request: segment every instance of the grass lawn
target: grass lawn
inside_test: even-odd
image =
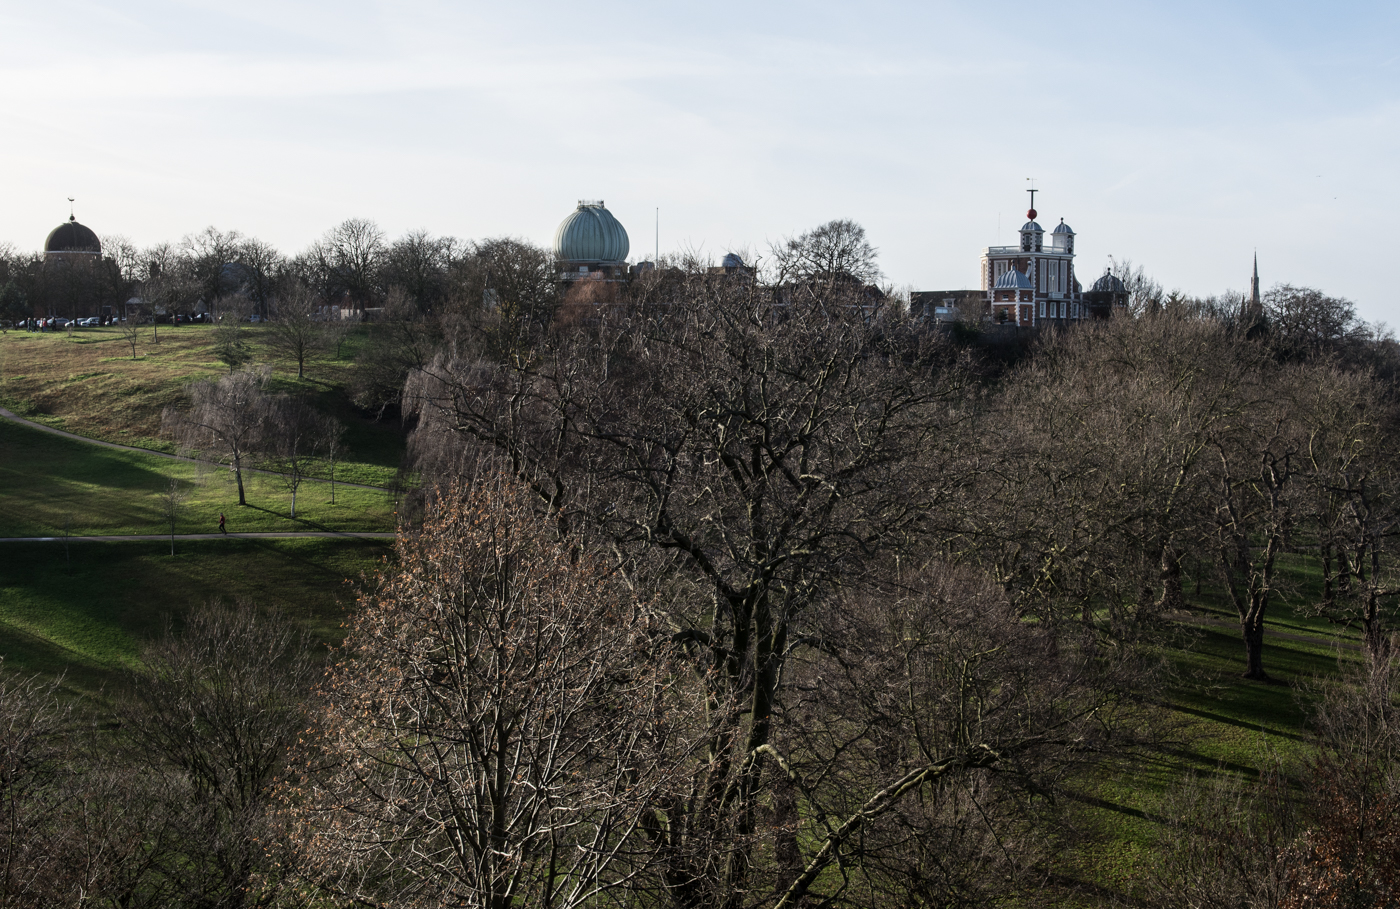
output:
[[[132,351],[115,328],[85,328],[70,334],[9,331],[0,337],[0,403],[23,417],[89,437],[168,452],[174,445],[160,434],[161,413],[168,406],[183,404],[186,383],[226,374],[228,369],[213,356],[211,325],[158,326],[159,342],[152,341],[156,326],[147,327],[132,359]],[[324,412],[336,416],[346,427],[346,459],[337,466],[337,477],[352,482],[384,486],[391,484],[402,462],[405,438],[399,427],[370,419],[350,404],[344,390],[349,380],[353,354],[360,339],[353,335],[342,347],[342,359],[332,355],[308,362],[304,379],[296,379],[295,365],[273,360],[262,340],[267,327],[253,325],[245,329],[255,361],[273,363],[272,391],[306,395]]]
[[[394,531],[394,504],[389,494],[381,489],[358,489],[337,483],[334,506],[330,502],[330,484],[304,481],[298,493],[296,520],[290,518],[290,494],[279,477],[244,472],[248,506],[238,507],[235,481],[229,469],[188,463],[146,454],[114,450],[66,439],[9,421],[0,423],[0,536],[110,535],[169,533],[162,500],[172,476],[183,480],[190,496],[177,523],[177,533],[216,531],[219,512],[225,513],[231,531]]]
[[[90,543],[57,543],[5,544],[0,554],[0,650],[6,670],[62,676],[69,692],[92,695],[112,686],[138,657],[142,641],[161,634],[168,620],[177,626],[189,608],[208,600],[245,601],[253,608],[278,609],[306,626],[318,646],[338,643],[362,573],[373,573],[391,548],[387,541],[323,540],[229,540],[181,542],[173,558],[164,542]]]
[[[1090,892],[1107,890],[1130,901],[1154,858],[1155,844],[1163,833],[1165,805],[1171,791],[1189,779],[1234,775],[1253,780],[1261,767],[1279,762],[1295,766],[1310,754],[1307,732],[1311,682],[1338,674],[1340,664],[1358,664],[1362,658],[1360,632],[1337,627],[1313,615],[1307,607],[1316,598],[1320,581],[1310,560],[1292,555],[1283,567],[1291,592],[1289,599],[1270,604],[1263,658],[1272,683],[1243,680],[1245,657],[1237,617],[1221,592],[1208,589],[1189,597],[1191,614],[1173,627],[1174,640],[1164,639],[1157,652],[1168,668],[1168,680],[1159,699],[1161,743],[1124,772],[1098,780],[1079,796],[1081,817],[1095,835],[1076,851],[1076,865],[1064,872],[1087,885]],[[1093,896],[1070,905],[1099,906],[1103,900]]]

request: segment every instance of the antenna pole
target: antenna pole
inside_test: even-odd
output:
[[[656,209],[655,246],[654,262],[659,268],[659,205]]]

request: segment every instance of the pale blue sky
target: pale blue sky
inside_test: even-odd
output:
[[[0,241],[36,249],[76,195],[78,218],[101,233],[125,234],[139,244],[173,240],[210,224],[258,236],[294,253],[347,216],[374,218],[392,236],[416,227],[469,239],[512,234],[545,244],[579,198],[602,198],[630,231],[634,259],[650,255],[658,206],[661,251],[753,249],[839,216],[863,223],[893,284],[927,289],[975,286],[980,248],[1013,239],[1026,211],[1026,176],[1037,178],[1039,219],[1048,229],[1063,217],[1078,233],[1079,273],[1087,285],[1113,255],[1141,263],[1164,284],[1197,295],[1244,288],[1256,246],[1264,281],[1312,285],[1356,300],[1365,318],[1400,323],[1387,230],[1400,206],[1392,165],[1400,148],[1400,3],[1290,3],[969,3],[440,3],[154,2],[34,4],[0,1],[0,96],[4,104]]]

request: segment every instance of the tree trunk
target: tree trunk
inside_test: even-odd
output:
[[[1264,671],[1262,665],[1262,655],[1264,634],[1262,615],[1255,620],[1245,619],[1241,621],[1242,633],[1246,654],[1247,670],[1243,677],[1247,679],[1262,681],[1268,680],[1268,676]]]
[[[234,465],[239,500],[238,504],[245,507],[246,503],[245,492],[241,474],[241,466],[238,458],[235,458]]]
[[[1323,575],[1322,604],[1323,609],[1331,610],[1335,605],[1335,598],[1333,586],[1333,546],[1329,543],[1322,545],[1322,571]]]
[[[1184,596],[1182,586],[1182,558],[1172,546],[1164,546],[1161,553],[1159,578],[1162,584],[1162,591],[1157,605],[1160,610],[1170,612],[1181,611],[1184,607]]]

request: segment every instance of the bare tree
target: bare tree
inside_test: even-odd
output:
[[[496,452],[538,496],[543,510],[564,528],[592,528],[639,588],[675,590],[667,615],[695,670],[698,702],[714,705],[705,734],[706,759],[688,769],[694,798],[667,805],[662,829],[669,900],[680,906],[737,906],[763,888],[752,875],[770,830],[761,807],[768,800],[770,776],[758,756],[781,737],[793,662],[818,642],[806,633],[806,616],[838,586],[852,583],[881,558],[918,548],[966,482],[967,461],[950,454],[965,419],[958,407],[966,376],[932,336],[858,307],[858,289],[839,281],[832,295],[775,306],[768,288],[699,273],[678,286],[670,299],[640,306],[619,305],[552,335],[528,357],[490,364],[461,344],[416,375],[406,394],[421,419],[417,450],[441,453],[440,469],[450,474],[466,440]]]
[[[134,282],[140,279],[144,269],[141,251],[124,235],[107,235],[100,238],[104,257],[110,258],[117,266],[123,281]]]
[[[1335,351],[1364,335],[1365,326],[1356,316],[1354,303],[1346,299],[1332,297],[1316,289],[1285,285],[1277,285],[1265,293],[1263,301],[1268,322],[1270,343],[1284,358],[1301,359],[1314,359],[1328,352]]]
[[[213,330],[213,349],[215,356],[229,368],[230,374],[236,369],[244,366],[252,360],[252,354],[245,336],[243,321],[248,311],[247,301],[237,296],[220,297],[211,308],[217,320]]]
[[[185,387],[190,406],[186,412],[168,407],[163,415],[163,427],[183,448],[227,460],[235,474],[240,506],[246,505],[242,471],[244,461],[259,450],[265,439],[267,402],[265,390],[270,374],[268,367],[243,369],[219,379],[193,383]]]
[[[386,290],[398,287],[423,313],[440,310],[448,294],[448,274],[460,244],[451,238],[435,238],[424,230],[412,230],[394,242],[383,255],[383,283]]]
[[[267,401],[267,433],[266,446],[270,457],[269,464],[278,474],[291,496],[291,517],[295,520],[297,496],[300,487],[306,478],[324,442],[322,434],[325,425],[313,408],[304,401],[284,395],[280,395]]]
[[[261,317],[265,318],[270,315],[269,307],[277,287],[285,278],[283,273],[287,267],[286,257],[272,245],[255,238],[243,238],[237,248],[237,264],[242,267],[240,273],[241,283],[240,292],[247,298]]]
[[[235,609],[210,604],[192,611],[179,634],[172,629],[145,650],[141,668],[133,675],[130,704],[122,711],[123,732],[151,774],[159,775],[170,791],[172,818],[178,835],[159,867],[175,904],[234,908],[271,905],[280,879],[266,873],[274,867],[276,845],[283,839],[269,810],[273,788],[282,779],[290,751],[304,729],[303,699],[318,668],[308,640],[280,615],[261,616],[253,605],[242,601]]]
[[[54,781],[62,762],[60,738],[68,713],[56,696],[57,681],[44,683],[35,678],[22,679],[0,674],[0,902],[9,905],[39,905],[54,896],[54,879],[60,876],[59,857],[54,852],[49,819],[62,805],[61,790]]]
[[[1394,571],[1394,551],[1400,528],[1400,466],[1393,446],[1397,414],[1384,386],[1367,372],[1344,372],[1331,365],[1319,364],[1308,368],[1300,392],[1297,416],[1307,423],[1307,499],[1303,516],[1316,537],[1323,578],[1322,597],[1315,610],[1336,623],[1361,626],[1369,655],[1376,663],[1388,662],[1400,579]]]
[[[161,495],[161,502],[162,514],[170,526],[171,550],[171,555],[175,556],[175,532],[178,519],[183,513],[185,505],[189,497],[189,488],[177,477],[171,477]]]
[[[423,314],[401,291],[393,290],[387,295],[384,318],[367,326],[368,336],[356,359],[352,387],[356,404],[375,410],[380,414],[400,403],[407,378],[413,371],[427,367],[442,348],[444,342],[442,324],[437,316]]]
[[[276,354],[297,364],[297,379],[303,378],[306,360],[325,350],[327,341],[326,316],[319,312],[320,304],[310,291],[298,282],[289,282],[275,303],[275,318],[271,321],[266,334],[266,341]]]
[[[868,241],[863,227],[851,220],[843,219],[829,222],[773,247],[773,256],[779,284],[793,284],[814,288],[817,294],[830,294],[840,282],[852,282],[858,285],[875,284],[882,276],[877,264],[877,251]]]
[[[320,420],[318,432],[324,449],[329,468],[329,477],[332,506],[336,501],[336,483],[335,472],[337,463],[344,453],[344,440],[346,428],[343,423],[331,416],[323,416]]]
[[[230,267],[237,262],[245,240],[237,231],[221,231],[210,225],[196,234],[186,235],[180,242],[179,249],[186,262],[190,280],[196,286],[195,296],[209,302],[238,291],[240,282],[237,270]]]
[[[118,323],[119,333],[123,340],[130,346],[132,360],[137,357],[137,346],[141,338],[141,327],[140,318],[133,314],[127,314],[125,318]]]
[[[352,218],[333,228],[303,256],[303,270],[308,272],[318,296],[329,301],[345,297],[356,311],[375,305],[382,293],[380,272],[386,252],[383,232],[375,223],[364,219]]]
[[[521,492],[484,478],[469,496],[450,489],[431,511],[419,535],[400,537],[398,565],[363,598],[342,659],[318,694],[314,740],[326,769],[291,800],[303,822],[311,871],[323,886],[357,904],[486,907],[595,905],[646,869],[645,806],[667,777],[663,759],[672,722],[667,702],[675,677],[645,655],[655,647],[646,613],[604,565],[580,551],[578,539],[556,539],[550,526],[534,517]]]
[[[1245,678],[1267,680],[1262,660],[1264,623],[1269,607],[1278,595],[1279,561],[1304,509],[1307,432],[1296,410],[1301,385],[1308,377],[1297,371],[1279,372],[1262,363],[1241,384],[1236,418],[1211,435],[1207,487],[1211,492],[1215,560],[1223,584],[1239,618],[1246,656]]]

